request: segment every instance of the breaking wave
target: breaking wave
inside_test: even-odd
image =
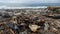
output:
[[[0,9],[20,9],[31,8],[47,8],[47,6],[43,6],[33,7],[10,7],[3,5],[5,6],[0,6]]]

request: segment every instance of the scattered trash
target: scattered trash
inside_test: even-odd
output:
[[[4,14],[3,15],[2,14],[0,16],[1,21],[0,21],[0,34],[60,34],[60,18],[59,18],[60,16],[53,16],[53,15],[50,15],[50,16],[47,14],[47,15],[42,15],[42,14],[20,14],[18,13],[17,15],[15,14],[16,13],[11,10],[14,13],[11,17],[9,14]],[[8,17],[9,19],[7,19]],[[53,19],[53,18],[55,18]],[[17,10],[17,9],[16,9]],[[24,13],[24,12],[23,13]],[[43,13],[43,12],[42,12]],[[14,14],[15,14],[15,15]],[[18,14],[19,14],[19,15]],[[48,18],[49,17],[49,18]]]

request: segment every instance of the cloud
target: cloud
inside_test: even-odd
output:
[[[0,2],[5,3],[60,3],[59,1],[60,1],[60,0],[4,0],[0,0]]]
[[[0,2],[5,3],[22,3],[21,0],[0,0]]]

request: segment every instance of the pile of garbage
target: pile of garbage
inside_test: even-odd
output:
[[[5,23],[2,22],[2,24],[0,24],[0,34],[60,34],[60,22],[57,20],[53,20],[55,19],[48,20],[51,18],[48,18],[48,19],[42,16],[38,15],[18,15],[20,16],[16,16],[16,19],[15,17],[13,22],[9,21]],[[45,18],[45,19],[44,20],[44,18]],[[14,23],[15,22],[17,23]]]

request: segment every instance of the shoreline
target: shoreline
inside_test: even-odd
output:
[[[0,9],[25,9],[30,8],[34,9],[37,8],[35,9],[42,8],[47,8],[49,6],[40,6],[38,7],[0,7]]]

